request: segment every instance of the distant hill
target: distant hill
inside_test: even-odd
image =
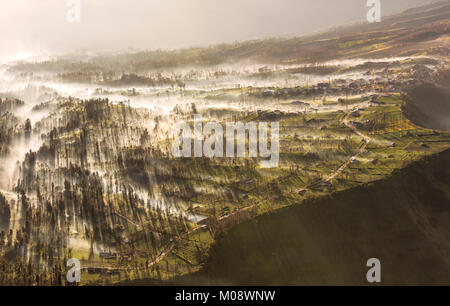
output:
[[[343,27],[336,28],[313,36],[285,39],[275,38],[216,45],[208,48],[195,48],[167,51],[157,50],[128,54],[96,56],[82,62],[78,57],[65,57],[58,60],[31,64],[23,63],[12,67],[10,71],[23,71],[30,72],[49,71],[54,72],[69,71],[108,71],[113,70],[133,73],[155,69],[196,65],[205,66],[244,61],[254,61],[260,63],[267,63],[290,64],[322,61],[360,57],[371,58],[391,56],[404,56],[430,54],[448,55],[448,46],[444,43],[450,34],[450,1],[438,1],[430,4],[411,9],[396,15],[383,17],[382,23],[364,23]]]
[[[329,197],[290,207],[265,215],[239,225],[216,243],[211,252],[209,261],[199,273],[179,278],[169,284],[210,285],[368,285],[366,278],[367,268],[366,263],[369,258],[378,258],[381,262],[382,285],[450,285],[450,149],[414,163],[394,173],[391,177],[368,185],[335,194]],[[152,281],[139,281],[132,284],[141,285],[156,284]]]

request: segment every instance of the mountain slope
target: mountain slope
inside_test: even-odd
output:
[[[430,82],[408,89],[405,95],[405,105],[403,106],[403,110],[406,116],[412,121],[418,125],[433,129],[450,131],[450,71],[448,70],[442,72],[435,82]]]
[[[389,178],[364,187],[352,189],[332,196],[264,215],[238,226],[230,232],[213,247],[209,261],[199,273],[174,280],[175,284],[228,285],[367,285],[366,276],[368,269],[365,264],[369,258],[378,258],[381,262],[382,285],[450,285],[450,149],[409,165]],[[148,284],[152,282],[142,281],[133,284]]]
[[[125,54],[106,56],[96,56],[82,63],[77,56],[71,58],[67,57],[54,61],[33,64],[20,63],[9,70],[15,72],[25,71],[29,72],[50,71],[54,72],[69,71],[100,71],[121,70],[129,72],[139,72],[155,69],[161,69],[170,67],[195,66],[205,66],[244,61],[253,61],[261,63],[274,63],[287,64],[319,62],[323,61],[361,57],[370,58],[392,56],[432,54],[448,55],[450,36],[450,3],[446,1],[440,1],[406,11],[396,15],[383,17],[382,23],[365,23],[344,27],[336,28],[316,35],[286,39],[277,38],[222,44],[205,48],[193,48],[181,50],[163,51],[148,51],[131,54]]]

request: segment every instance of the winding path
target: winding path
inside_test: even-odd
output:
[[[350,164],[360,155],[364,152],[368,144],[370,143],[371,139],[369,136],[365,135],[356,129],[356,127],[349,122],[348,119],[351,113],[361,107],[368,107],[370,102],[366,102],[355,107],[346,114],[343,119],[342,122],[356,134],[361,137],[362,137],[364,142],[358,150],[356,154],[354,155],[342,165],[335,171],[331,174],[323,181],[328,182],[329,182],[342,173],[348,166]]]

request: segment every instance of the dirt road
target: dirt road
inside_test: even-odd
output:
[[[364,142],[355,155],[354,155],[336,170],[325,179],[325,182],[329,182],[342,173],[348,166],[350,164],[360,155],[364,152],[368,144],[370,143],[371,139],[369,136],[365,135],[356,129],[356,127],[351,124],[348,120],[348,118],[352,112],[353,112],[359,108],[364,107],[368,107],[370,102],[366,102],[365,104],[359,105],[355,107],[346,114],[343,119],[342,122],[356,134],[361,137],[362,137]]]

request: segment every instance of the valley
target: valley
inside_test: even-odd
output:
[[[241,285],[360,284],[350,260],[334,271],[335,260],[356,249],[359,255],[350,258],[356,262],[376,249],[383,239],[391,239],[383,255],[390,258],[390,251],[402,258],[417,251],[422,243],[434,251],[417,259],[411,255],[410,266],[422,260],[427,263],[410,278],[402,275],[407,268],[402,268],[386,277],[389,283],[448,284],[448,240],[445,235],[445,222],[448,218],[449,190],[447,167],[450,147],[448,72],[450,68],[449,4],[445,1],[424,6],[421,11],[409,10],[380,24],[338,29],[307,38],[271,39],[173,51],[153,51],[107,55],[80,54],[4,63],[0,70],[0,285],[72,285],[66,281],[67,259],[75,258],[81,261],[81,285],[196,283]],[[195,116],[202,116],[202,123],[275,122],[279,123],[279,164],[272,168],[261,167],[261,157],[249,157],[249,142],[245,147],[246,157],[176,157],[172,155],[173,127],[180,121],[194,124]],[[436,272],[436,278],[419,281],[419,276],[428,268]],[[320,276],[324,269],[313,267],[326,267],[343,276]],[[426,202],[424,193],[434,193],[432,203]],[[328,250],[337,250],[337,257],[327,258]],[[241,276],[231,273],[238,265],[243,272]],[[401,184],[414,180],[416,189]],[[347,252],[337,245],[338,241],[350,248]],[[389,184],[399,185],[398,194]],[[413,245],[398,242],[411,239]],[[219,141],[227,142],[225,134]],[[443,165],[440,170],[435,158]]]

